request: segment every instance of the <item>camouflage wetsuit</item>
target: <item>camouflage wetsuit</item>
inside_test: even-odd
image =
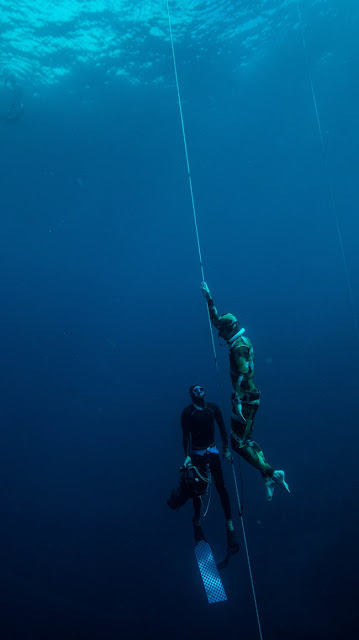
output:
[[[263,476],[273,477],[274,470],[266,461],[260,447],[252,438],[252,434],[255,416],[260,404],[260,394],[254,382],[254,363],[253,348],[250,340],[245,335],[243,329],[228,341],[229,345],[230,373],[232,384],[237,396],[242,405],[242,415],[245,422],[239,417],[235,410],[232,411],[231,420],[231,438],[232,448],[248,462],[260,471]],[[208,302],[211,321],[218,330],[221,325],[221,318],[211,298]],[[236,394],[232,393],[232,401]]]

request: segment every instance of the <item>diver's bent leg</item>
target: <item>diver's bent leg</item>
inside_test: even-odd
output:
[[[265,485],[265,492],[267,501],[271,501],[274,492],[275,484],[275,471],[266,461],[260,447],[253,441],[249,441],[241,447],[238,442],[234,442],[232,437],[232,445],[239,455],[243,457],[244,459],[261,472]]]
[[[231,422],[231,430],[235,433],[243,440],[251,439],[254,423],[255,416],[258,409],[258,405],[251,405],[247,403],[242,403],[242,414],[246,422],[244,423],[236,419],[235,413],[232,413]]]
[[[263,453],[258,445],[253,440],[244,441],[243,446],[235,440],[232,435],[232,448],[242,457],[250,464],[260,471],[263,477],[273,477],[274,470],[266,461]]]

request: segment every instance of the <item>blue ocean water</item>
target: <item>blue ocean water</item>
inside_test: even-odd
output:
[[[155,638],[253,639],[259,636],[230,466],[224,468],[241,549],[222,575],[228,602],[208,606],[195,560],[190,503],[174,514],[165,504],[183,461],[180,420],[191,382],[203,383],[208,400],[221,403],[205,304],[200,289],[201,277],[174,76],[165,1],[19,1],[11,6],[1,0],[0,73],[0,193],[1,335],[0,526],[1,640]],[[291,496],[278,491],[268,505],[259,473],[242,462],[244,518],[264,640],[337,639],[355,628],[358,616],[353,602],[357,583],[357,478],[358,286],[359,126],[358,119],[359,9],[355,0],[227,1],[172,0],[170,8],[205,276],[219,311],[236,313],[255,347],[256,382],[262,393],[254,434],[271,465],[286,470]],[[204,526],[216,559],[225,553],[225,526],[218,497],[215,493]],[[215,338],[228,423],[230,401],[227,352]]]

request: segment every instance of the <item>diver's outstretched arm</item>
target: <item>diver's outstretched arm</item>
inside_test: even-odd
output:
[[[212,324],[217,328],[218,328],[218,324],[220,316],[214,304],[214,302],[211,296],[210,291],[207,284],[203,281],[201,284],[201,287],[202,293],[206,300],[208,305],[209,313]]]

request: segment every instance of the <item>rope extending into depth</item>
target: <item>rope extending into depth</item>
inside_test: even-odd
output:
[[[324,140],[323,131],[313,79],[310,67],[301,9],[299,0],[297,0],[297,10],[305,60],[308,74],[311,93],[321,146],[324,168],[325,178],[329,195],[330,203],[335,222],[339,243],[346,279],[349,294],[350,304],[352,309],[354,321],[356,337],[359,342],[359,324],[356,310],[354,297],[350,279],[349,271],[345,253],[341,229],[339,221],[332,183],[330,177],[327,152]]]
[[[169,6],[169,1],[166,0],[167,6],[168,20],[171,46],[175,79],[177,90],[178,101],[181,123],[184,146],[191,199],[196,237],[199,257],[202,281],[205,281],[202,257],[199,234],[197,220],[195,203],[191,176],[189,159],[184,122],[179,84],[176,61],[170,11]],[[232,468],[238,504],[239,513],[241,522],[244,542],[252,589],[259,632],[260,640],[263,639],[259,614],[251,566],[246,535],[245,530],[243,517],[236,476],[233,461]],[[208,307],[207,305],[207,312],[213,351],[215,364],[220,388],[220,393],[222,400],[224,406],[221,382],[216,350],[211,322]]]

